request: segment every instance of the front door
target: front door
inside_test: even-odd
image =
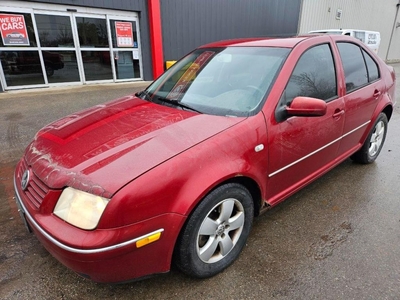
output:
[[[344,101],[342,97],[338,98],[335,67],[330,44],[321,44],[305,51],[300,57],[296,66],[282,95],[278,109],[283,106],[288,105],[296,96],[303,96],[321,99],[327,101],[327,111],[324,116],[316,117],[291,117],[281,120],[273,120],[267,125],[269,144],[269,177],[266,198],[270,204],[274,204],[296,191],[304,185],[333,161],[338,151],[344,124]]]

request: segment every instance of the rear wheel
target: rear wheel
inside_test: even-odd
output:
[[[373,127],[361,149],[352,156],[351,158],[355,161],[359,163],[366,164],[374,162],[378,156],[383,146],[386,136],[388,124],[388,120],[386,114],[380,113]]]
[[[181,233],[175,251],[175,262],[179,269],[188,275],[200,278],[210,277],[220,272],[229,266],[239,255],[246,241],[249,234],[254,214],[254,210],[252,198],[248,190],[240,184],[230,183],[219,187],[206,196],[190,216]]]

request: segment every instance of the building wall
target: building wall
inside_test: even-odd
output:
[[[161,10],[163,42],[164,60],[176,60],[200,45],[220,40],[227,39],[247,37],[286,36],[295,35],[297,30],[301,0],[183,0],[165,1],[160,0]]]
[[[98,8],[118,10],[133,11],[138,12],[139,16],[140,36],[141,40],[142,54],[143,72],[144,80],[152,80],[152,63],[150,49],[149,28],[149,24],[147,6],[147,0],[76,0],[30,0],[30,2],[46,3],[77,6]]]
[[[336,29],[340,28],[347,29],[359,29],[375,31],[379,31],[381,35],[381,42],[378,54],[382,59],[391,61],[396,60],[400,60],[400,27],[395,28],[396,22],[400,22],[400,13],[396,16],[397,9],[396,5],[400,3],[400,0],[387,0],[383,1],[369,0],[328,0],[324,1],[316,0],[303,0],[301,10],[301,14],[298,33],[306,33],[312,30],[327,29]],[[338,9],[342,10],[341,20],[336,19],[336,13]]]

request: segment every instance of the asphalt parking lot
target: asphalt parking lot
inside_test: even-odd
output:
[[[247,245],[238,260],[224,272],[212,278],[201,280],[189,278],[174,269],[169,273],[137,282],[116,285],[98,284],[80,277],[63,266],[44,249],[34,236],[26,231],[20,218],[13,197],[12,177],[15,165],[38,129],[50,122],[75,111],[141,90],[148,83],[131,83],[58,88],[0,93],[0,299],[331,299],[400,299],[400,198],[399,194],[400,170],[400,64],[395,64],[397,79],[397,101],[384,147],[377,161],[370,165],[359,165],[347,160],[320,179],[257,219],[254,223]]]

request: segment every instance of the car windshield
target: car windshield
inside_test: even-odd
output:
[[[139,95],[145,99],[158,103],[183,109],[190,109],[203,113],[226,116],[249,116],[258,112],[284,61],[290,51],[288,48],[260,47],[229,47],[225,48],[207,48],[197,49],[176,63],[143,92]]]

